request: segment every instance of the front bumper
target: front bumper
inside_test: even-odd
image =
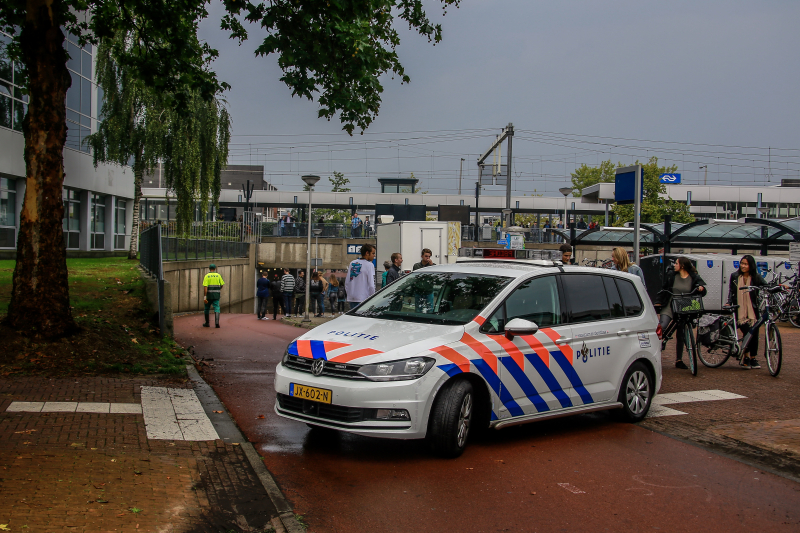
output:
[[[447,376],[437,368],[433,368],[423,377],[415,380],[384,382],[354,380],[315,375],[290,369],[278,363],[275,373],[274,387],[278,397],[275,404],[275,412],[281,417],[367,436],[401,439],[425,438],[430,407],[440,376]],[[322,404],[289,396],[291,383],[332,390],[332,404]],[[385,420],[365,419],[374,409],[405,409],[410,414],[410,420]]]

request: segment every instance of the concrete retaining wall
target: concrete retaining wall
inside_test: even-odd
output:
[[[203,278],[209,272],[208,265],[213,262],[217,267],[217,271],[226,283],[221,293],[220,306],[225,313],[252,313],[255,290],[256,270],[255,245],[250,245],[247,258],[192,261],[164,262],[164,279],[170,283],[172,295],[172,311],[176,313],[203,311],[204,307]]]

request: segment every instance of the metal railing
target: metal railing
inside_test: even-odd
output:
[[[163,337],[165,328],[164,293],[163,265],[162,256],[162,248],[163,242],[159,226],[154,226],[140,233],[139,254],[140,252],[140,264],[143,269],[155,278],[157,284],[159,328],[159,335]]]
[[[179,231],[177,223],[173,221],[157,224],[142,223],[142,230],[157,227],[161,227],[161,235],[166,238],[193,239],[212,241],[255,242],[259,239],[260,223],[252,220],[237,222],[210,221],[202,222],[193,222]]]
[[[243,242],[228,240],[191,239],[174,237],[161,237],[162,251],[162,256],[165,261],[183,261],[217,259],[231,259],[248,257],[250,242]]]
[[[495,242],[500,240],[500,234],[497,227],[487,226],[480,227],[477,232],[475,226],[462,226],[462,234],[461,236],[463,241],[475,241],[477,233],[477,242]],[[522,232],[524,236],[525,242],[537,244],[544,243],[559,244],[564,242],[563,238],[551,229],[533,228],[525,228]]]
[[[351,223],[312,223],[312,230],[321,230],[318,236],[320,238],[355,239],[374,239],[376,236],[376,227],[371,225],[353,228]],[[264,222],[258,223],[261,237],[306,237],[308,233],[308,223],[304,222],[296,222],[288,223],[287,222]]]

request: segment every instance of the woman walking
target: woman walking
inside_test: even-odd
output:
[[[331,315],[333,317],[337,311],[338,305],[338,295],[339,283],[338,279],[334,273],[329,276],[329,284],[327,294],[327,296],[329,303]]]
[[[739,269],[731,274],[729,282],[729,292],[727,301],[728,305],[740,305],[736,312],[737,324],[743,335],[752,332],[752,339],[748,345],[747,352],[740,363],[746,368],[757,369],[761,368],[757,360],[759,328],[752,329],[754,325],[758,320],[758,311],[760,307],[760,296],[759,291],[745,291],[747,287],[752,286],[757,287],[764,286],[766,283],[757,270],[755,261],[752,255],[744,255],[739,263]]]
[[[676,294],[688,294],[696,291],[701,296],[705,296],[707,292],[704,287],[705,282],[697,272],[694,266],[688,258],[682,256],[677,258],[674,269],[667,272],[663,286],[664,290]],[[666,292],[660,292],[658,301],[661,305],[660,324],[664,332],[674,318],[671,307],[672,296]],[[684,328],[680,327],[677,331],[676,340],[676,356],[675,367],[681,369],[689,369],[682,360],[684,341]]]
[[[641,279],[643,284],[645,284],[643,272],[636,264],[630,262],[627,252],[621,247],[613,248],[612,255],[612,260],[614,264],[614,269],[619,271],[637,275]]]

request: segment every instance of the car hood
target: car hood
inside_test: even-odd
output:
[[[394,360],[411,357],[440,346],[459,340],[463,335],[465,326],[452,326],[434,325],[345,315],[317,327],[295,340],[289,347],[289,352],[295,355],[314,358],[324,358],[331,361],[362,364]]]

